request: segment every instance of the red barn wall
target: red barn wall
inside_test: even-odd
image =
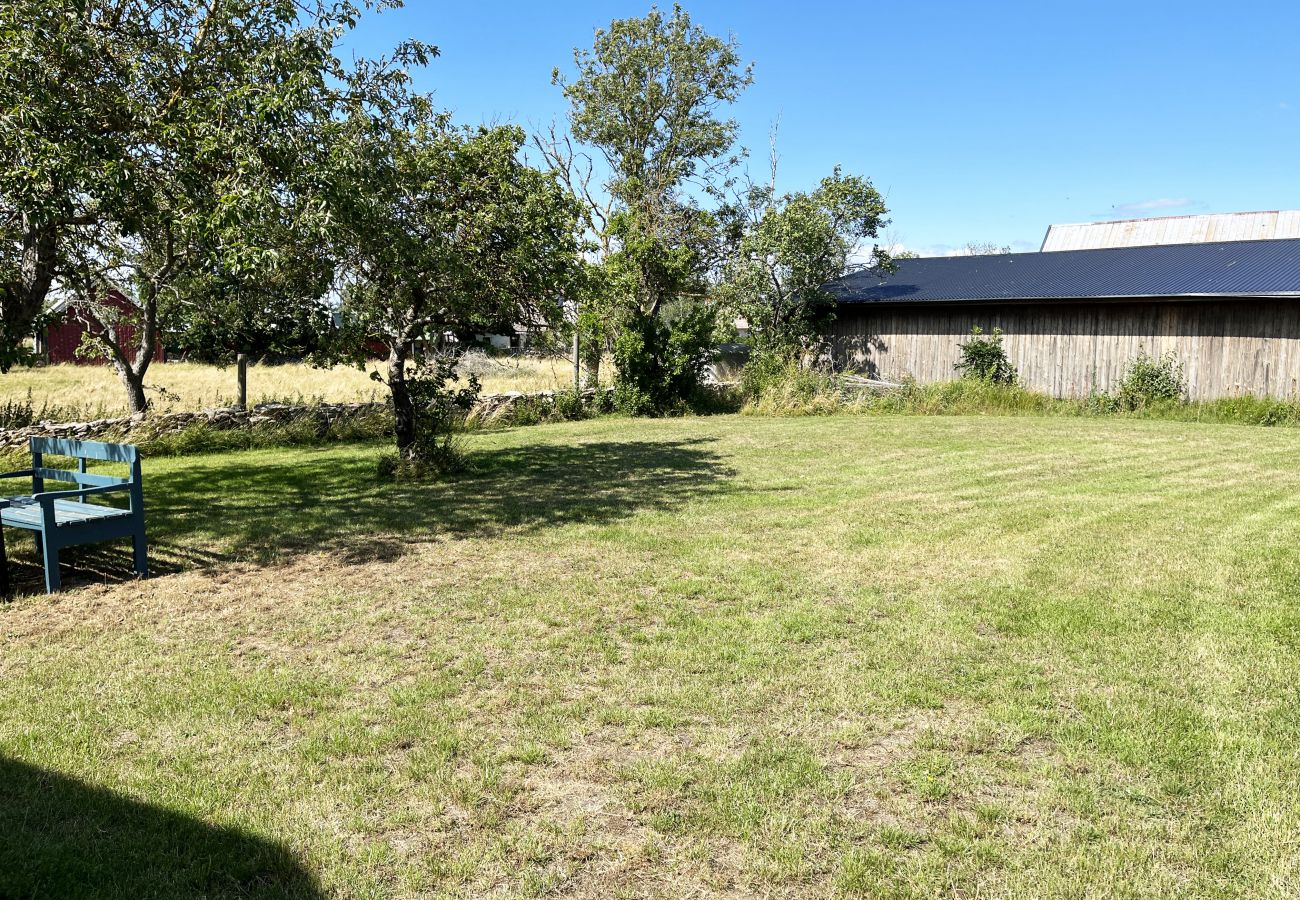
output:
[[[73,305],[57,320],[48,326],[46,334],[46,354],[49,363],[104,364],[109,360],[106,355],[78,356],[76,352],[87,329],[80,318],[81,307]],[[122,325],[119,329],[125,347],[131,348],[130,355],[134,355],[138,329]],[[106,302],[126,312],[131,309],[129,301],[116,292],[111,292]],[[154,361],[164,361],[164,352],[160,337],[155,343]]]

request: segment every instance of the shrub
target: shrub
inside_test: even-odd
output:
[[[400,478],[418,478],[457,471],[464,467],[463,444],[460,437],[466,417],[478,397],[480,386],[476,375],[468,375],[468,385],[459,389],[454,386],[459,380],[453,360],[441,357],[431,357],[422,361],[405,379],[413,410],[413,432],[411,444],[401,448],[400,457],[395,463],[381,462],[381,473]]]
[[[702,383],[704,372],[712,354],[712,340],[715,323],[713,309],[697,305],[669,323],[660,318],[638,314],[621,329],[614,344],[615,380],[615,407],[630,415],[658,415],[683,413],[689,408],[689,402]]]
[[[740,373],[740,390],[745,399],[750,401],[757,400],[774,387],[783,385],[791,379],[798,367],[796,359],[790,354],[771,349],[754,352],[745,364]]]
[[[583,400],[581,392],[573,389],[569,389],[555,392],[551,406],[556,419],[567,421],[575,421],[587,418],[591,412],[590,408]]]
[[[1185,385],[1183,377],[1183,367],[1173,350],[1155,358],[1143,351],[1129,364],[1118,390],[1118,401],[1121,408],[1128,410],[1139,410],[1155,402],[1183,400],[1185,393]]]
[[[513,427],[527,426],[553,422],[582,420],[609,410],[608,391],[598,390],[590,402],[584,399],[583,392],[567,389],[544,395],[518,397],[511,402],[486,411],[479,409],[474,411],[468,419],[468,424],[474,427],[502,426]]]
[[[824,415],[847,409],[852,405],[833,376],[824,372],[801,367],[795,359],[770,357],[759,357],[760,367],[751,375],[747,366],[742,378],[742,390],[746,399],[743,412],[771,415]]]
[[[994,328],[991,334],[985,335],[981,327],[973,326],[967,341],[959,345],[961,359],[954,367],[962,373],[962,377],[997,384],[1015,384],[1018,374],[1016,369],[1009,361],[1002,342],[1003,333],[1000,328]]]

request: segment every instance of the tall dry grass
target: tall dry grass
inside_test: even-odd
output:
[[[127,410],[124,390],[115,374],[107,366],[64,364],[13,370],[0,378],[0,403],[31,400],[34,407],[56,408],[76,418],[87,419],[124,415]],[[383,364],[371,363],[364,370],[352,367],[317,368],[304,364],[250,365],[248,371],[248,398],[250,402],[360,402],[385,399],[388,389],[370,377]],[[154,363],[145,379],[151,401],[158,411],[187,411],[232,405],[237,394],[236,369],[198,363]],[[459,367],[463,373],[477,376],[485,393],[552,390],[572,385],[572,364],[563,358],[491,357],[480,352],[467,355]]]

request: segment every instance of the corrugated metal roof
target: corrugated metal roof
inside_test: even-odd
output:
[[[1049,227],[1041,248],[1043,252],[1156,245],[1300,238],[1300,210],[1283,210],[1173,216],[1076,224],[1055,224]]]
[[[827,284],[826,290],[840,302],[925,302],[1142,298],[1184,296],[1300,296],[1300,239],[1294,240],[1250,241],[980,256],[906,259],[898,261],[898,271],[883,280],[871,272],[854,273]]]

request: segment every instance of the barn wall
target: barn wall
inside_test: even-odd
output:
[[[74,306],[49,325],[45,334],[45,354],[48,362],[90,365],[100,365],[109,361],[106,354],[94,354],[87,356],[77,356],[77,350],[81,346],[86,327],[79,317],[79,309]],[[121,341],[133,358],[137,347],[137,328],[128,324],[120,324],[119,329]],[[132,312],[129,301],[116,291],[107,296],[107,303],[125,312]],[[165,356],[160,334],[155,341],[154,362],[164,362]]]
[[[1142,350],[1154,355],[1174,350],[1183,364],[1191,399],[1210,399],[1247,394],[1300,399],[1300,302],[1283,300],[1124,303],[1071,303],[927,307],[841,307],[831,335],[837,362],[878,377],[898,379],[908,374],[923,383],[953,379],[960,345],[976,324],[989,331],[998,326],[1004,331],[1004,345],[1026,388],[1061,397],[1078,397],[1116,387],[1130,361]]]

